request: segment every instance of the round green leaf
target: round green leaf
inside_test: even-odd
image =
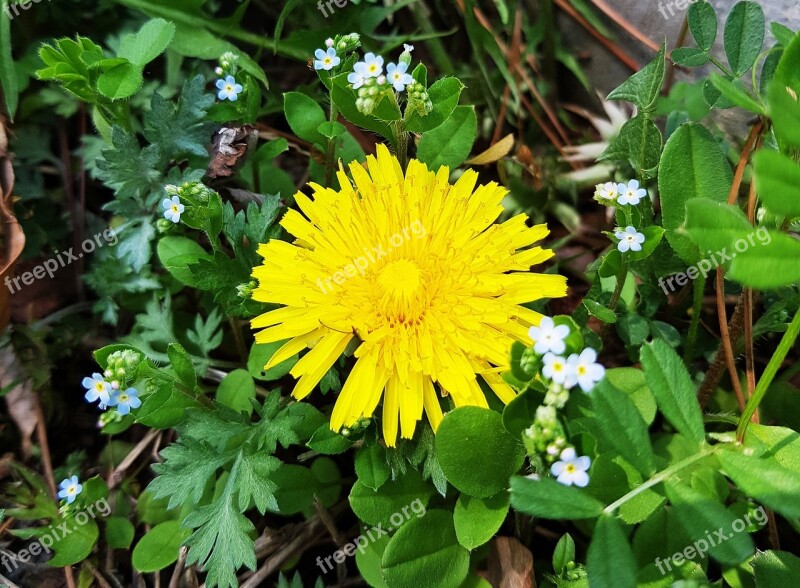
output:
[[[109,547],[113,549],[128,549],[133,541],[135,530],[134,526],[127,518],[118,516],[113,516],[105,519],[106,529],[106,539]]]
[[[449,512],[441,510],[430,510],[425,516],[411,520],[400,528],[387,545],[382,558],[383,577],[390,588],[418,588],[431,585],[431,581],[434,577],[438,588],[458,588],[469,573],[469,553],[465,548],[458,544],[452,518]]]
[[[164,569],[176,561],[178,557],[181,544],[189,535],[190,531],[181,527],[179,522],[173,520],[158,524],[142,537],[133,550],[132,563],[135,569],[141,573],[154,572]]]
[[[180,236],[165,236],[158,242],[157,249],[158,258],[170,274],[183,284],[193,286],[197,284],[188,266],[202,258],[209,258],[208,254],[196,241]]]
[[[216,393],[216,397],[217,401],[239,412],[243,411],[250,415],[253,411],[253,406],[250,400],[256,397],[256,391],[255,384],[251,375],[245,369],[236,369],[228,374],[222,381]]]
[[[473,406],[459,408],[447,414],[440,425],[435,438],[436,452],[442,471],[450,483],[463,493],[480,498],[487,498],[503,490],[508,488],[509,480],[521,467],[524,457],[524,449],[520,441],[505,430],[500,414],[491,410]]]
[[[424,481],[419,473],[414,470],[409,470],[405,475],[390,483],[385,484],[376,491],[367,487],[360,481],[355,482],[349,496],[350,506],[359,519],[370,525],[380,525],[388,529],[392,524],[391,520],[392,515],[402,511],[403,507],[407,507],[416,501],[420,501],[423,505],[427,504],[433,492],[432,487]]]
[[[297,354],[267,370],[264,367],[276,352],[286,341],[279,341],[277,342],[262,344],[254,344],[251,349],[247,366],[250,373],[256,380],[269,381],[276,380],[286,375],[298,360]]]
[[[471,550],[489,541],[501,527],[507,515],[509,508],[509,492],[503,491],[487,499],[481,499],[461,494],[454,509],[454,524],[458,540],[461,545]]]

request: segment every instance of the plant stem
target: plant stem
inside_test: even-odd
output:
[[[632,490],[605,508],[604,513],[608,514],[612,513],[621,506],[639,494],[652,487],[664,481],[679,471],[696,462],[707,457],[715,452],[719,446],[707,446],[702,451],[679,462],[667,468],[656,474],[647,481]]]
[[[684,352],[684,362],[688,364],[691,360],[693,354],[699,327],[700,316],[702,309],[703,298],[706,282],[706,276],[699,276],[693,283],[693,303],[691,320]]]
[[[335,165],[336,138],[334,137],[328,139],[326,155],[326,170],[325,187],[330,188],[332,183]],[[330,117],[330,122],[333,123],[337,122],[338,116],[338,110],[331,96]]]
[[[737,442],[742,442],[751,419],[764,397],[778,370],[800,334],[800,309],[799,309],[781,340],[776,351],[771,358],[764,372],[759,380],[754,393],[750,398],[740,418],[737,428]]]
[[[405,172],[408,162],[408,144],[409,134],[404,129],[404,123],[402,120],[397,122],[396,126],[397,146],[397,156],[402,169]]]

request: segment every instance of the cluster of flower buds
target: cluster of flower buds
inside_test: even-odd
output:
[[[541,455],[548,464],[553,462],[560,453],[567,445],[566,437],[564,429],[558,418],[555,407],[548,405],[541,405],[537,409],[533,424],[524,431],[523,442],[529,455]]]
[[[420,116],[424,116],[430,113],[433,108],[432,102],[424,85],[414,80],[407,86],[407,110],[416,111]]]
[[[238,55],[231,52],[225,52],[220,57],[218,62],[219,64],[215,71],[218,76],[235,76],[238,70]]]

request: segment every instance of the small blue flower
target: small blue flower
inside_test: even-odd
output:
[[[405,87],[413,81],[413,77],[407,73],[408,63],[401,62],[397,64],[391,63],[387,64],[387,79],[393,86],[396,91],[401,92],[405,90]]]
[[[358,62],[354,65],[354,72],[364,78],[377,77],[382,73],[384,60],[382,56],[377,56],[373,53],[369,52],[364,57],[364,61]]]
[[[108,404],[110,398],[111,386],[108,382],[106,382],[102,375],[98,373],[93,373],[91,378],[87,377],[83,379],[82,384],[87,391],[85,397],[86,401],[93,402],[100,400],[100,407],[103,408]]]
[[[130,413],[131,409],[140,407],[142,403],[138,396],[138,391],[134,388],[129,388],[125,391],[115,390],[112,395],[109,402],[109,406],[116,406],[119,414],[126,415]]]
[[[621,205],[637,205],[641,199],[647,196],[647,190],[640,188],[640,185],[638,181],[634,179],[629,181],[627,185],[621,183],[617,185],[617,191],[619,195],[616,202]]]
[[[237,83],[233,76],[229,75],[224,79],[218,79],[215,86],[219,89],[218,96],[218,100],[224,100],[237,101],[239,95],[243,90],[243,86]]]
[[[162,206],[165,210],[164,213],[164,217],[174,223],[178,223],[180,220],[180,215],[184,212],[185,208],[178,196],[174,196],[170,199],[166,197],[162,202]]]
[[[329,47],[326,52],[321,49],[317,49],[315,53],[314,70],[323,70],[328,71],[340,64],[341,60],[336,53],[336,49],[332,47]]]
[[[71,504],[82,490],[82,486],[79,482],[78,475],[74,475],[70,478],[65,479],[60,483],[59,488],[58,497],[61,499],[66,499],[67,504]]]
[[[353,89],[356,90],[363,86],[365,82],[365,78],[361,75],[357,73],[353,72],[348,74],[347,81],[351,84]]]

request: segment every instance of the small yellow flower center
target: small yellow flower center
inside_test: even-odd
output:
[[[331,63],[332,63],[332,59],[329,57],[325,57],[327,58],[324,58],[323,62],[327,65]]]
[[[171,208],[172,212],[177,213],[178,213],[178,206],[174,204],[173,204]]]
[[[104,391],[105,387],[103,382],[97,382],[95,385],[95,390],[99,392],[100,392]]]
[[[568,473],[572,474],[573,473],[576,471],[576,467],[572,464],[567,464],[565,467],[565,471]]]
[[[73,494],[76,493],[76,486],[74,485],[70,485],[67,489],[67,493],[69,494]]]
[[[585,375],[586,375],[587,371],[586,367],[582,365],[579,365],[577,369],[577,373],[582,376]]]
[[[374,73],[377,72],[378,68],[377,64],[370,64],[369,69],[370,73]]]
[[[552,365],[553,369],[555,372],[559,372],[563,371],[564,367],[562,363],[553,363]]]
[[[119,397],[119,401],[122,402],[128,402],[129,398],[130,397],[126,394],[121,394]]]

